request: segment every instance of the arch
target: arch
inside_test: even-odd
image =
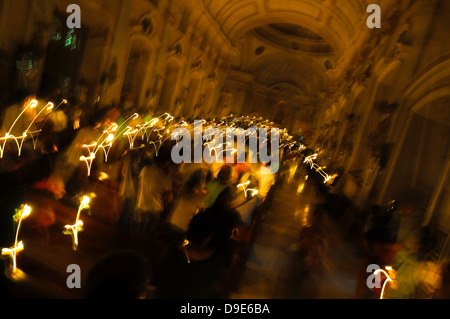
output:
[[[130,37],[130,45],[125,72],[123,77],[121,93],[126,96],[132,97],[132,101],[135,106],[140,107],[144,104],[144,99],[146,94],[150,73],[150,66],[153,59],[154,48],[150,40],[146,37],[140,34],[132,34]]]
[[[280,10],[280,11],[255,14],[239,21],[231,26],[228,31],[225,30],[228,36],[231,40],[233,42],[249,31],[255,28],[274,23],[289,23],[298,25],[311,30],[328,42],[338,56],[342,54],[348,46],[351,40],[352,35],[347,26],[341,26],[346,31],[340,32],[335,28],[331,28],[324,23],[324,21],[320,21],[320,17],[315,18],[310,15],[298,11],[296,12]],[[339,16],[335,16],[337,17],[335,21],[341,20]]]
[[[167,112],[171,113],[173,111],[176,93],[177,93],[180,76],[181,68],[181,64],[176,57],[170,57],[167,62],[163,85],[162,87],[157,110],[159,112]]]
[[[401,130],[396,149],[393,154],[388,169],[387,174],[377,199],[378,202],[383,202],[393,188],[391,184],[399,179],[393,178],[398,175],[397,171],[397,167],[401,167],[403,161],[402,157],[403,151],[410,138],[411,132],[417,131],[413,127],[415,115],[420,115],[427,118],[423,115],[434,116],[434,122],[439,122],[448,128],[450,125],[449,121],[442,123],[444,115],[448,117],[448,111],[446,107],[441,108],[441,116],[434,110],[441,104],[439,101],[446,101],[450,100],[450,76],[447,74],[450,69],[450,54],[447,54],[432,62],[416,74],[419,74],[411,81],[405,91],[405,104],[404,106],[408,113],[408,117]]]
[[[448,53],[432,62],[420,72],[416,78],[412,80],[405,91],[405,95],[409,97],[410,103],[407,107],[417,111],[424,102],[430,99],[435,94],[439,97],[446,94],[450,80],[448,70],[450,70],[450,53]]]
[[[186,100],[182,111],[183,113],[198,114],[200,110],[197,110],[198,105],[197,104],[202,82],[202,77],[200,73],[196,71],[191,73],[190,78],[189,88]]]
[[[203,99],[202,111],[203,115],[209,115],[210,112],[212,108],[212,105],[217,85],[216,81],[208,81],[208,82],[205,86],[204,101]]]
[[[249,70],[256,76],[258,81],[262,84],[271,87],[279,83],[290,83],[299,89],[312,94],[317,93],[324,89],[325,79],[325,74],[320,65],[308,58],[299,56],[294,54],[288,55],[281,53],[273,53],[262,57],[253,62],[249,67]]]

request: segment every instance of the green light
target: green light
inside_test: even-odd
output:
[[[65,44],[66,48],[67,47],[71,45],[72,45],[74,31],[72,28],[67,34]]]

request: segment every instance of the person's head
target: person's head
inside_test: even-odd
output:
[[[157,166],[166,171],[173,162],[172,163],[171,154],[171,150],[170,146],[167,145],[169,144],[163,144],[157,153],[157,154],[154,159],[154,162]]]
[[[198,169],[192,174],[186,182],[185,187],[185,193],[188,194],[193,194],[198,193],[205,189],[205,185],[208,178],[208,171],[204,169]]]
[[[232,167],[229,165],[223,165],[220,170],[217,177],[220,183],[223,184],[228,184],[229,180],[230,180],[232,171]]]
[[[116,250],[100,258],[93,266],[88,273],[85,286],[87,299],[140,299],[146,297],[146,289],[152,273],[151,267],[147,259],[142,255],[134,251],[124,250]]]

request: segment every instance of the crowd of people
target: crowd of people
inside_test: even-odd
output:
[[[147,297],[148,283],[155,287],[154,298],[200,298],[223,297],[230,273],[244,259],[257,223],[270,203],[279,174],[271,172],[265,164],[238,163],[235,157],[231,162],[209,164],[205,162],[175,164],[171,158],[171,151],[175,142],[170,140],[156,148],[156,140],[151,143],[136,143],[131,148],[126,137],[120,136],[107,154],[99,152],[88,177],[80,158],[85,150],[80,146],[91,143],[113,123],[121,123],[131,114],[121,114],[121,107],[107,107],[89,114],[72,99],[63,101],[57,90],[38,96],[21,93],[13,104],[2,111],[0,135],[2,151],[0,195],[1,213],[0,247],[10,247],[13,236],[13,221],[10,214],[23,202],[27,188],[46,191],[57,199],[80,192],[89,180],[104,173],[118,184],[117,191],[121,206],[117,224],[119,232],[129,237],[132,243],[150,243],[155,237],[167,243],[167,248],[155,264],[150,264],[136,252],[117,250],[99,260],[93,267],[88,278],[86,296],[90,298],[104,298],[120,293],[123,298]],[[360,232],[361,249],[363,256],[361,281],[357,293],[358,298],[371,297],[365,282],[367,275],[364,267],[370,264],[391,265],[397,270],[397,280],[400,288],[389,292],[389,298],[413,298],[429,273],[427,268],[430,264],[426,254],[432,242],[432,232],[408,223],[412,218],[412,209],[409,205],[394,206],[386,209],[376,206],[367,214],[360,214],[352,222]],[[320,269],[324,247],[323,234],[324,215],[338,220],[350,204],[344,198],[333,193],[344,176],[342,169],[337,169],[338,173],[330,183],[323,184],[323,176],[303,165],[309,176],[326,198],[325,203],[317,208],[313,225],[302,230],[299,243],[303,270]],[[307,150],[302,154],[293,154],[280,149],[281,168],[291,162],[301,165],[302,155],[310,155]],[[17,145],[12,139],[4,140],[8,134],[18,137],[26,130],[33,132],[25,139],[19,157]],[[49,113],[44,110],[49,101],[59,108]],[[122,281],[114,289],[108,285],[120,277]],[[37,102],[36,107],[26,108],[34,98]],[[45,219],[49,223],[55,222],[51,216]],[[126,260],[136,260],[131,266]]]
[[[5,109],[1,120],[2,126],[0,136],[13,135],[17,137],[28,131],[20,155],[13,139],[3,140],[4,149],[1,168],[2,182],[2,247],[10,247],[13,225],[11,214],[24,200],[27,189],[43,191],[58,200],[78,194],[89,181],[95,179],[102,173],[106,173],[108,178],[117,182],[117,195],[120,200],[120,211],[117,223],[118,232],[128,237],[132,243],[148,243],[155,237],[167,243],[167,249],[158,263],[150,266],[154,269],[152,280],[157,289],[156,296],[164,298],[181,297],[210,297],[219,292],[213,289],[215,283],[239,262],[250,242],[259,211],[270,202],[270,190],[275,183],[277,175],[266,169],[264,164],[237,163],[235,158],[231,163],[187,163],[175,164],[170,157],[175,141],[168,140],[157,148],[154,144],[137,141],[132,148],[125,136],[119,136],[108,154],[98,152],[88,177],[86,173],[86,167],[80,159],[86,150],[82,146],[93,142],[113,123],[122,123],[130,114],[121,114],[120,107],[107,107],[94,114],[88,114],[72,100],[63,100],[57,91],[42,96],[20,95],[15,103]],[[44,110],[49,101],[58,106],[58,110]],[[33,99],[37,101],[37,106],[27,107]],[[55,217],[47,216],[48,223],[54,223]],[[95,288],[89,289],[91,298]]]

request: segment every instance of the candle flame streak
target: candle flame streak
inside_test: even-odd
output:
[[[73,241],[72,246],[73,250],[77,250],[78,246],[78,232],[82,231],[83,229],[83,222],[80,218],[81,211],[85,209],[89,208],[90,198],[87,196],[83,196],[77,212],[77,214],[75,222],[73,225],[65,225],[66,232],[62,232],[67,235],[71,235]]]
[[[189,254],[187,250],[187,246],[190,244],[189,240],[185,239],[182,245],[184,249],[186,258],[187,259],[187,263],[190,263],[190,259]]]
[[[63,99],[61,103],[55,108],[53,102],[48,102],[32,120],[25,131],[23,132],[21,136],[15,136],[10,134],[12,130],[18,121],[26,111],[28,109],[36,108],[38,103],[37,100],[33,99],[27,105],[17,117],[9,129],[5,136],[0,138],[0,140],[3,140],[3,146],[0,146],[0,158],[3,158],[4,152],[8,139],[13,139],[17,146],[18,152],[18,156],[21,156],[21,153],[25,139],[30,134],[33,144],[34,149],[36,149],[38,137],[50,115],[62,104],[68,102]],[[34,131],[29,131],[36,120],[44,111],[52,111],[45,119],[41,125],[40,128]],[[34,139],[34,134],[36,136]]]
[[[10,134],[13,128],[16,124],[19,119],[20,118],[21,118],[24,113],[25,113],[28,108],[35,108],[37,105],[37,100],[33,99],[27,105],[16,118],[12,125],[11,126],[7,133]]]
[[[386,279],[383,284],[380,296],[380,299],[383,299],[386,286],[387,283],[389,282],[394,283],[394,279],[391,278],[390,273],[394,278],[395,274],[395,271],[389,266],[387,266],[385,267],[387,271],[386,271],[383,269],[378,269],[374,271],[374,275],[378,275],[379,273],[383,273],[386,277]]]
[[[120,129],[123,125],[131,120],[137,119],[139,115],[135,113],[118,126],[115,123],[103,133],[108,134],[107,138],[102,141],[103,135],[97,140],[98,147],[89,153],[89,157],[81,157],[80,160],[85,160],[89,170],[97,151],[101,148],[104,150],[106,161],[109,150],[119,135],[127,136],[130,148],[133,148],[136,140],[138,136],[154,147],[156,156],[158,156],[159,151],[164,142],[171,138],[180,141],[181,137],[180,131],[171,137],[174,128],[185,127],[191,125],[184,120],[180,120],[178,123],[173,123],[174,117],[167,112],[142,124],[137,124],[133,127],[127,126],[122,132]],[[230,115],[219,120],[213,119],[209,121],[201,118],[203,139],[206,139],[214,133],[205,133],[213,126],[222,129],[222,137],[234,133],[239,129],[235,126],[239,122],[248,128],[244,130],[245,138],[245,142],[259,128],[266,128],[268,132],[272,127],[273,123],[261,118],[242,116],[230,122],[226,119],[233,117]],[[307,146],[294,140],[292,136],[287,133],[287,129],[281,129],[280,140],[280,148],[287,147],[289,151],[299,153],[304,159],[304,163],[308,163],[311,169],[319,173],[324,179],[324,183],[328,182],[337,175],[330,176],[326,173],[323,168],[313,162],[318,157],[318,153],[306,157],[302,152]],[[231,144],[227,142],[214,146],[215,140],[203,143],[203,146],[208,147],[211,155],[214,150],[216,161],[223,152],[231,151],[233,156],[237,151],[235,148],[230,148]],[[269,138],[262,136],[257,136],[261,144],[266,142]],[[156,139],[151,139],[152,133],[156,133]],[[195,127],[187,130],[190,132],[195,131]]]
[[[80,161],[85,161],[86,165],[87,165],[88,175],[89,177],[91,170],[93,161],[95,158],[95,153],[91,153],[88,157],[82,156],[80,157]]]
[[[250,184],[250,182],[249,180],[245,182],[237,185],[237,189],[238,188],[242,187],[244,194],[244,195],[247,199],[247,192],[251,191],[251,197],[253,197],[258,194],[259,191],[256,189],[246,187]]]
[[[68,103],[66,99],[62,99],[62,100],[55,108],[54,105],[52,102],[47,103],[46,107],[44,107],[44,109],[51,110],[51,113],[47,115],[40,127],[38,131],[37,129],[37,134],[35,143],[34,147],[36,147],[37,141],[38,138],[40,133],[53,112],[55,112],[62,104],[66,104]],[[47,107],[50,103],[50,105],[47,109]]]
[[[137,133],[140,131],[137,128],[133,130],[131,127],[127,127],[127,130],[123,135],[127,136],[129,143],[129,147],[132,148],[134,147],[135,139],[136,141]]]
[[[27,217],[31,214],[31,208],[30,206],[25,204],[26,205],[22,205],[18,213],[13,216],[14,220],[14,221],[18,223],[15,236],[14,246],[10,248],[3,248],[2,251],[2,255],[8,255],[12,258],[13,264],[13,271],[14,273],[17,269],[17,253],[23,250],[24,248],[23,241],[18,242],[18,238],[21,224],[23,219]]]
[[[18,139],[22,139],[22,141],[26,138],[26,134],[24,133],[22,136],[18,137],[15,136],[8,133],[6,133],[5,136],[0,138],[0,140],[4,140],[3,145],[4,146],[0,146],[0,158],[3,158],[5,147],[6,149],[6,143],[8,140],[9,139],[13,139],[17,146],[18,150],[18,156],[21,156],[22,142],[19,143]]]

